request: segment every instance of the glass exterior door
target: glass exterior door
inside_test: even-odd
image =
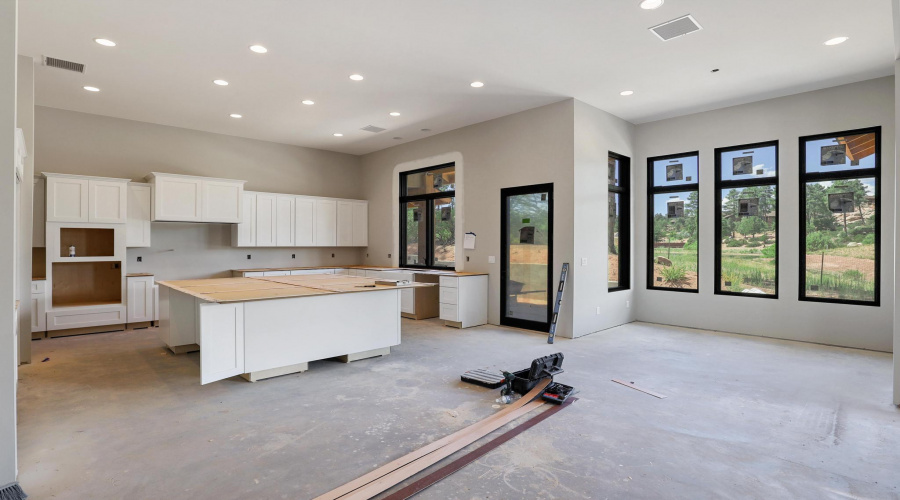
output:
[[[552,264],[553,184],[502,189],[501,194],[502,217],[501,296],[501,324],[540,331],[549,331],[550,318],[552,314],[553,277]]]

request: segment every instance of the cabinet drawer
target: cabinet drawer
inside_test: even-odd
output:
[[[458,307],[456,304],[443,304],[443,302],[440,306],[440,319],[449,321],[459,322]]]
[[[458,288],[453,288],[441,286],[440,289],[440,297],[439,302],[442,304],[458,304]]]
[[[124,306],[112,306],[108,307],[86,309],[72,308],[76,310],[60,310],[52,311],[47,313],[47,322],[46,326],[48,330],[68,329],[118,324],[122,324],[126,323],[126,311]]]
[[[31,294],[45,294],[45,281],[31,281]]]
[[[440,286],[443,287],[458,288],[458,278],[456,277],[444,276],[440,276],[439,281]]]

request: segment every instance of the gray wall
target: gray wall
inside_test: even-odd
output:
[[[369,200],[369,256],[364,262],[373,265],[394,265],[396,261],[395,249],[399,236],[395,215],[397,174],[395,167],[439,156],[462,158],[463,171],[462,193],[457,192],[457,203],[463,207],[462,232],[474,232],[477,236],[476,249],[458,253],[458,269],[489,273],[489,322],[498,325],[500,318],[500,188],[554,182],[554,279],[558,279],[561,264],[573,260],[573,131],[574,101],[568,100],[473,125],[363,156],[364,199]],[[572,288],[568,287],[558,330],[559,336],[572,336],[571,301]],[[487,256],[496,256],[496,262],[489,265]]]
[[[637,320],[885,351],[892,351],[894,259],[895,169],[894,151],[895,131],[894,78],[879,79],[640,125],[637,129],[637,148],[639,155],[635,160],[635,220],[639,221],[635,249]],[[798,136],[882,125],[882,218],[881,307],[874,307],[802,302],[798,300],[799,207]],[[715,148],[771,140],[780,140],[780,229],[778,247],[780,268],[778,300],[714,295],[714,152]],[[647,259],[646,158],[653,156],[700,150],[700,294],[690,294],[646,290]]]
[[[151,171],[247,180],[246,190],[361,199],[364,193],[360,170],[360,159],[356,156],[82,113],[37,106],[35,112],[35,128],[36,142],[35,171],[125,178],[140,181]],[[358,249],[274,248],[244,249],[231,247],[231,226],[222,224],[153,223],[151,231],[152,249],[128,249],[127,272],[154,272],[158,279],[174,279],[223,276],[228,269],[236,268],[305,265],[358,264],[366,251]],[[137,256],[143,257],[143,263],[136,263]]]
[[[28,154],[21,183],[19,188],[18,238],[17,273],[18,279],[17,288],[20,305],[18,312],[20,340],[20,363],[31,363],[31,279],[32,275],[31,254],[33,229],[33,199],[34,183],[29,181],[33,178],[34,165],[34,58],[19,55],[18,60],[17,93],[17,127],[23,129]]]
[[[634,292],[635,284],[633,278],[631,290],[608,292],[607,230],[608,210],[608,190],[607,159],[610,151],[632,158],[632,171],[636,168],[634,153],[634,125],[606,112],[579,101],[575,101],[574,116],[574,248],[575,258],[573,262],[574,315],[575,337],[580,336],[634,321],[635,315]],[[583,257],[588,259],[586,267],[582,265]],[[632,229],[635,222],[632,216]]]
[[[16,186],[13,169],[15,150],[17,52],[17,0],[0,0],[0,154],[3,176],[0,180],[0,256],[0,302],[0,390],[0,487],[15,481],[17,477],[16,448],[16,365],[15,354],[19,347],[15,344],[14,323],[14,313],[16,264],[15,259],[16,232],[15,214]]]

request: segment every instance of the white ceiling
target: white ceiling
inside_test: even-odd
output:
[[[660,10],[643,11],[636,0],[195,0],[20,0],[20,53],[38,58],[45,55],[87,64],[84,75],[38,66],[36,73],[36,104],[52,107],[355,154],[361,154],[572,97],[637,123],[893,74],[894,57],[891,0],[667,0]],[[648,28],[690,12],[705,29],[664,44]],[[822,42],[836,36],[850,36],[848,43],[828,48]],[[109,49],[91,41],[100,36],[119,44]],[[261,56],[247,49],[252,44],[262,44],[270,50]],[[369,124],[389,129],[377,134],[359,130]],[[211,84],[218,77],[232,83],[225,88]],[[81,90],[84,84],[101,88],[99,94]],[[349,80],[352,72],[366,76],[362,83]],[[487,83],[481,90],[468,86],[475,79]],[[634,96],[620,97],[620,90],[635,90]],[[315,100],[315,106],[301,105],[303,98]],[[230,113],[242,113],[243,119],[228,118]]]

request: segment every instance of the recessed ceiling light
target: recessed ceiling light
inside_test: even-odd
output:
[[[248,48],[253,52],[262,54],[268,52],[267,48],[261,45],[253,45]]]
[[[307,100],[300,101],[305,105],[314,105],[315,103],[314,101],[310,100],[307,99]]]
[[[113,47],[116,46],[116,43],[110,40],[102,38],[95,38],[94,41],[99,44],[105,46],[109,47]]]
[[[94,92],[99,92],[100,90],[99,88],[91,86],[84,86],[83,89],[87,91]]]
[[[218,79],[213,81],[214,84],[222,86],[226,86],[230,83],[224,80]]]
[[[630,90],[627,90],[620,92],[620,95],[623,96],[630,96],[634,94],[634,91]]]
[[[360,81],[364,79],[365,78],[361,75],[357,74],[353,74],[348,77],[352,80],[356,81]]]
[[[242,116],[241,114],[233,113],[229,115],[232,118],[242,118]]]
[[[338,137],[343,137],[343,134],[341,133],[334,133],[333,136]]]
[[[400,116],[400,113],[398,112],[393,112],[389,113],[390,115],[391,116],[395,117]]]
[[[664,4],[664,0],[642,0],[640,4],[641,9],[650,10],[656,9],[660,7]]]
[[[825,42],[825,45],[831,46],[838,45],[845,42],[849,39],[849,37],[843,36],[839,37],[833,38]]]
[[[470,86],[476,88],[480,88],[484,86],[484,83],[479,81],[475,81],[471,83]]]

